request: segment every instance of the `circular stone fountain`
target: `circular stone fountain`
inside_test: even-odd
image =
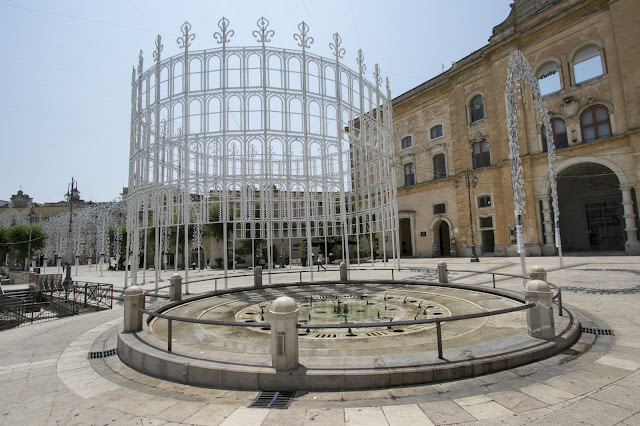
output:
[[[525,310],[494,316],[442,322],[443,359],[438,359],[436,323],[397,325],[399,321],[445,318],[515,307],[524,303],[519,296],[495,290],[454,285],[408,283],[324,284],[291,285],[223,292],[170,304],[160,309],[163,314],[178,317],[235,322],[264,323],[264,327],[241,327],[172,321],[172,353],[167,352],[167,320],[156,318],[149,320],[145,331],[119,334],[118,353],[125,363],[145,373],[188,384],[247,389],[294,390],[300,389],[315,390],[369,388],[425,383],[482,374],[524,364],[562,350],[579,336],[579,326],[567,316],[556,318],[556,338],[553,342],[535,339],[528,335]],[[299,367],[291,370],[277,370],[271,367],[269,316],[271,302],[283,295],[295,299],[299,311],[298,324]],[[355,325],[348,328],[317,327],[317,325],[344,324]],[[356,327],[358,323],[379,323],[382,327]]]

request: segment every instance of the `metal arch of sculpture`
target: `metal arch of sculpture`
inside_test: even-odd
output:
[[[214,37],[221,47],[197,51],[189,49],[195,37],[186,21],[177,42],[183,53],[165,59],[161,59],[162,39],[157,37],[152,66],[144,71],[142,51],[132,77],[130,165],[127,224],[127,262],[131,264],[133,285],[137,282],[138,255],[148,251],[140,245],[140,236],[154,229],[156,283],[159,274],[160,256],[167,249],[168,231],[172,228],[184,238],[184,265],[188,266],[189,246],[188,227],[216,223],[223,227],[223,258],[225,277],[228,269],[228,235],[235,239],[266,239],[269,269],[273,264],[273,240],[288,240],[291,254],[291,239],[305,239],[308,259],[312,257],[312,238],[324,239],[326,251],[328,237],[341,238],[345,261],[349,263],[349,236],[354,237],[359,258],[359,244],[366,239],[373,250],[373,234],[379,234],[386,261],[386,236],[390,235],[394,264],[399,266],[398,229],[390,96],[388,78],[385,93],[377,64],[372,84],[363,77],[366,69],[362,52],[358,51],[358,72],[351,71],[341,61],[345,53],[340,36],[336,33],[330,46],[334,56],[331,60],[309,53],[313,39],[305,22],[300,24],[294,38],[301,50],[278,49],[267,46],[274,34],[265,18],[260,18],[253,33],[259,45],[255,47],[232,47],[229,20],[222,18]],[[184,268],[186,288],[188,294],[188,268]],[[313,281],[313,266],[310,261],[309,270]],[[217,216],[209,213],[218,208]]]
[[[563,268],[559,221],[559,213],[556,179],[556,160],[555,147],[551,124],[547,110],[542,99],[538,81],[523,53],[515,49],[510,55],[508,64],[506,81],[505,100],[509,149],[509,157],[511,164],[511,173],[517,233],[517,246],[521,259],[523,276],[527,276],[524,260],[525,255],[524,238],[522,226],[522,213],[525,208],[525,198],[523,186],[523,170],[521,165],[518,140],[518,132],[517,101],[523,84],[531,89],[534,103],[540,116],[540,120],[544,126],[549,163],[549,178],[554,216],[555,236],[555,242],[558,249],[560,267]]]
[[[85,208],[74,210],[74,228],[72,245],[75,249],[75,255],[90,258],[96,254],[97,258],[96,268],[100,268],[101,277],[105,259],[109,254],[119,259],[120,243],[119,245],[120,233],[116,231],[120,225],[118,219],[118,214],[125,212],[123,200],[114,200],[109,202],[94,203]],[[45,219],[43,226],[48,237],[42,253],[46,259],[57,259],[67,245],[68,234],[69,212]],[[108,247],[108,237],[109,229],[115,229],[113,247]],[[60,266],[58,263],[58,273]]]

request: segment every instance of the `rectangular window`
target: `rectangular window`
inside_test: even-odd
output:
[[[490,156],[489,151],[488,144],[485,139],[484,141],[473,143],[473,152],[472,156],[473,168],[476,169],[485,167],[490,166]]]
[[[493,217],[491,216],[487,216],[485,217],[479,217],[479,220],[480,228],[493,228]]]
[[[403,138],[401,142],[401,148],[404,149],[412,147],[412,138],[411,136],[407,136]]]
[[[434,179],[436,180],[444,178],[447,176],[446,170],[445,159],[445,154],[439,154],[433,157]]]
[[[445,203],[441,203],[437,204],[434,204],[433,207],[433,213],[434,215],[447,213],[446,212],[446,207]]]
[[[430,139],[435,139],[443,136],[443,126],[439,124],[431,128],[430,133]]]
[[[477,197],[478,204],[478,208],[480,208],[491,207],[492,203],[491,199],[491,195],[481,195]]]
[[[415,170],[414,165],[413,163],[409,163],[404,166],[405,187],[406,186],[416,185],[415,184]]]

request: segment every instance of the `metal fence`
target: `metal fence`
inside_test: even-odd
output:
[[[0,330],[22,326],[90,312],[94,312],[112,308],[113,300],[113,285],[109,284],[85,283],[76,282],[66,286],[59,280],[51,288],[39,290],[34,289],[6,292],[0,296]]]

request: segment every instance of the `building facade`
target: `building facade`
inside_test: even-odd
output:
[[[403,256],[470,256],[473,242],[479,255],[509,256],[516,254],[515,221],[510,168],[505,102],[506,77],[509,55],[515,49],[522,51],[537,77],[551,121],[555,144],[562,251],[624,251],[629,254],[639,254],[637,188],[640,181],[640,56],[640,3],[636,0],[516,0],[507,19],[496,27],[486,46],[453,64],[450,70],[393,99],[394,129],[401,249]],[[523,220],[527,255],[553,255],[556,250],[549,180],[549,163],[542,124],[529,92],[525,90],[519,101],[519,140],[525,186],[526,204]]]
[[[69,202],[65,201],[53,202],[37,203],[30,197],[20,189],[16,194],[12,195],[9,202],[4,201],[0,201],[0,227],[18,224],[29,224],[29,214],[31,211],[31,223],[39,223],[49,218],[63,214],[68,213],[70,208]],[[76,210],[91,206],[93,204],[80,199],[73,201],[73,208]]]

